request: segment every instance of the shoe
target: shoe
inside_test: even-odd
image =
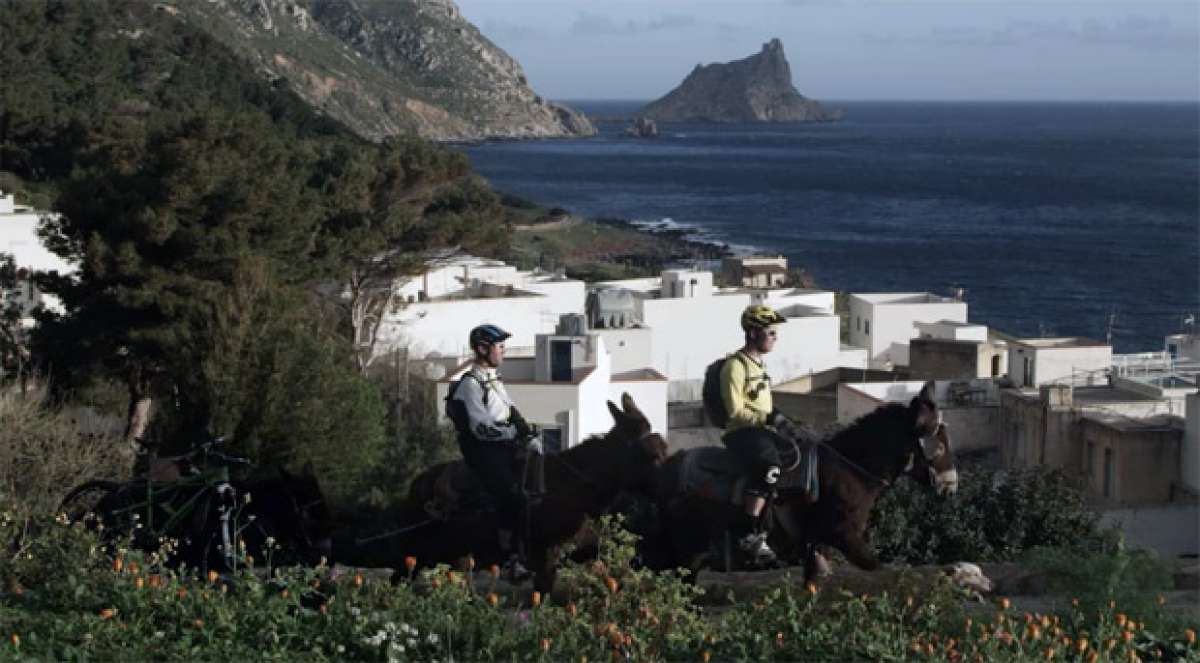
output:
[[[508,582],[516,584],[526,581],[533,576],[532,572],[524,566],[522,562],[518,556],[514,554],[504,564],[501,571],[502,577]]]
[[[778,565],[779,561],[775,553],[766,542],[766,534],[752,532],[738,540],[737,545],[747,565],[753,568],[772,568]]]

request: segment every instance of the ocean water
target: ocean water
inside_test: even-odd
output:
[[[1179,332],[1187,313],[1200,313],[1200,108],[1197,104],[1069,103],[833,103],[848,114],[841,123],[813,125],[666,124],[657,140],[621,137],[625,117],[639,102],[574,102],[599,121],[600,136],[587,139],[492,143],[465,148],[476,170],[502,190],[585,214],[681,225],[738,249],[780,253],[812,273],[823,288],[852,291],[928,291],[948,295],[952,287],[965,287],[970,319],[1016,335],[1080,335],[1103,339],[1110,333],[1117,352],[1162,350],[1164,335]]]

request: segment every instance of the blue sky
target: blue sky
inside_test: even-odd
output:
[[[769,1],[598,0],[456,0],[464,16],[520,62],[537,92],[554,99],[646,99],[659,97],[674,86],[697,64],[733,60],[757,52],[772,36],[782,38],[797,87],[807,97],[836,100],[885,99],[930,100],[1200,100],[1200,2],[1136,2],[1112,0],[1005,2],[994,0],[777,0]]]

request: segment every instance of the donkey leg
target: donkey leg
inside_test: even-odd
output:
[[[534,589],[543,595],[548,597],[552,590],[556,580],[557,568],[554,562],[558,557],[557,548],[546,549],[538,547],[530,551],[529,559],[534,573]]]

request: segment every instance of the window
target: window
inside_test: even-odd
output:
[[[857,316],[855,318],[856,331],[861,331],[862,327],[861,322],[861,317]]]
[[[992,377],[996,377],[1000,375],[1001,365],[1001,359],[999,355],[993,355],[991,363],[991,373]]]
[[[1023,386],[1032,386],[1034,382],[1034,368],[1033,359],[1030,357],[1023,357]]]
[[[864,321],[864,334],[869,336],[870,332],[870,321],[869,319]]]

